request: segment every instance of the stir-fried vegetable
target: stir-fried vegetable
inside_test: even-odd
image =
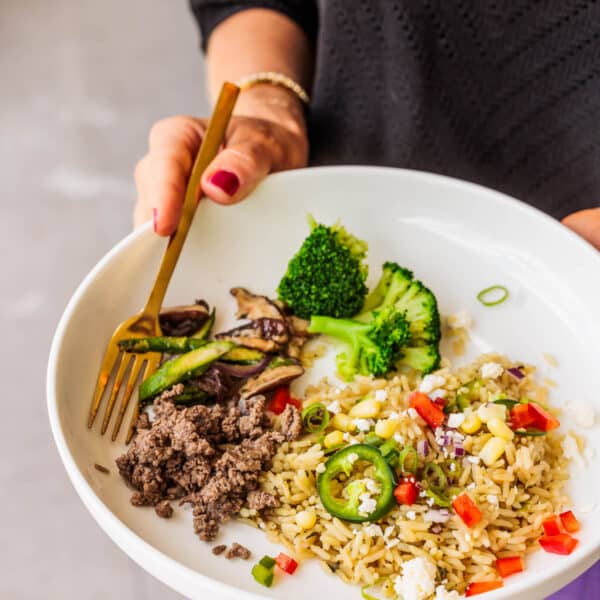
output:
[[[550,536],[546,535],[540,537],[538,541],[544,550],[549,553],[553,553],[563,555],[568,555],[572,553],[579,541],[566,533],[559,534]]]
[[[285,409],[288,404],[295,406],[298,410],[302,410],[302,403],[298,400],[292,397],[288,386],[283,386],[276,389],[272,399],[268,407],[270,411],[277,415],[281,414]]]
[[[394,490],[394,496],[398,504],[411,505],[415,503],[418,497],[419,489],[414,478],[415,477],[404,477],[398,484]]]
[[[275,562],[280,569],[286,573],[292,575],[296,570],[299,564],[293,558],[289,556],[284,553],[281,553],[276,557]]]
[[[415,409],[421,418],[423,418],[432,429],[436,429],[442,425],[445,419],[445,414],[428,396],[420,392],[413,392],[409,398],[409,406]]]
[[[579,522],[572,511],[569,510],[564,512],[559,515],[563,526],[567,532],[572,533],[579,531],[580,527]]]
[[[482,290],[478,293],[477,298],[482,304],[489,307],[498,305],[504,302],[509,296],[509,291],[505,286],[499,285],[493,285]]]

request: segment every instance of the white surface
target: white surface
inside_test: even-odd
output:
[[[389,258],[411,267],[436,293],[443,313],[449,314],[464,308],[474,319],[472,353],[494,349],[547,369],[541,355],[549,351],[560,363],[550,376],[560,384],[551,400],[558,404],[572,398],[583,399],[599,409],[600,322],[595,312],[600,290],[600,259],[597,253],[554,221],[499,194],[437,176],[386,169],[331,168],[281,174],[270,178],[249,201],[228,211],[203,201],[168,293],[167,304],[202,296],[221,310],[217,328],[232,320],[233,302],[227,291],[233,285],[245,285],[253,290],[272,294],[289,258],[307,233],[305,214],[311,211],[320,222],[331,223],[340,217],[349,230],[370,242],[371,280],[378,278],[380,263]],[[147,229],[129,236],[94,269],[77,291],[61,320],[53,343],[48,372],[48,399],[51,423],[59,451],[77,491],[100,525],[131,557],[156,576],[190,598],[229,598],[257,595],[290,599],[335,595],[339,598],[356,598],[358,591],[323,573],[316,562],[305,563],[294,578],[280,578],[278,585],[266,592],[251,580],[248,563],[232,563],[211,555],[209,547],[199,542],[192,532],[190,513],[179,509],[173,521],[159,520],[151,510],[136,509],[128,503],[129,492],[115,474],[113,459],[122,450],[84,427],[97,368],[106,342],[116,324],[139,308],[146,296],[164,244]],[[515,597],[540,598],[561,587],[600,557],[600,541],[597,510],[582,517],[583,525],[578,549],[568,558],[538,553],[529,559],[526,573],[509,579],[505,588],[485,597],[490,599]],[[600,491],[596,460],[583,472],[577,473],[573,488],[577,503],[588,504]],[[237,523],[224,528],[223,541],[241,540],[258,556],[270,547],[260,533]],[[499,307],[485,308],[475,300],[478,290],[499,282],[511,289],[510,299]],[[585,432],[598,457],[598,426]],[[95,462],[111,467],[111,475],[106,477],[92,468]]]

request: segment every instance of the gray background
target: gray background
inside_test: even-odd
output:
[[[2,279],[0,330],[4,339],[2,358],[3,402],[7,408],[0,437],[0,512],[2,519],[0,546],[0,596],[1,600],[36,599],[84,600],[113,598],[174,600],[181,597],[145,573],[114,545],[96,525],[79,500],[65,474],[51,438],[46,414],[44,382],[47,356],[53,331],[70,295],[87,272],[110,247],[130,230],[135,192],[132,179],[133,164],[144,154],[149,127],[158,118],[177,113],[203,114],[208,110],[203,88],[203,71],[196,27],[183,0],[0,0],[0,181],[1,217],[0,254]]]

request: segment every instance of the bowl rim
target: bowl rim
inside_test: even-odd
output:
[[[60,418],[56,388],[56,371],[68,323],[86,289],[117,255],[149,232],[151,224],[147,223],[138,229],[131,232],[109,250],[94,266],[77,287],[67,304],[54,332],[49,355],[46,377],[47,408],[52,434],[61,459],[71,482],[81,500],[99,526],[104,530],[116,545],[145,570],[168,586],[183,594],[187,594],[187,588],[179,585],[179,580],[194,580],[204,586],[207,591],[254,600],[261,600],[268,596],[241,589],[210,577],[187,566],[170,557],[135,533],[110,510],[96,494],[79,469],[67,442]],[[579,252],[587,253],[600,264],[600,253],[589,243],[549,215],[536,208],[503,193],[472,182],[430,172],[389,167],[356,165],[310,167],[269,175],[268,180],[301,179],[312,175],[353,174],[394,176],[399,175],[474,191],[486,195],[489,199],[542,220],[568,238],[579,247]],[[530,580],[513,584],[510,588],[510,594],[534,593],[539,586],[552,587],[556,590],[562,586],[556,581],[568,577],[571,581],[600,559],[600,541],[569,562],[565,561],[546,578],[539,581]],[[506,590],[499,589],[489,596],[490,600],[506,596]]]

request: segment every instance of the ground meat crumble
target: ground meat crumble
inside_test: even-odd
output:
[[[262,396],[246,399],[241,407],[235,399],[225,404],[199,405],[184,407],[173,403],[173,393],[165,393],[154,402],[154,420],[150,421],[148,417],[140,417],[136,430],[136,436],[127,450],[116,462],[121,476],[136,490],[131,497],[131,503],[136,506],[154,506],[158,515],[164,518],[171,518],[173,511],[170,501],[176,500],[192,506],[194,530],[205,541],[214,540],[221,525],[232,518],[244,505],[258,510],[277,506],[277,501],[273,496],[259,489],[259,475],[269,467],[279,444],[286,440],[296,439],[301,431],[301,419],[298,410],[292,406],[287,406],[280,420],[281,431],[272,429],[271,420],[266,413],[266,399]]]

